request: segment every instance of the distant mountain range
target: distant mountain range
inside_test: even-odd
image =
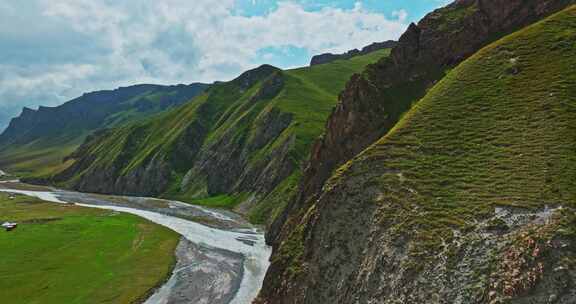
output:
[[[99,129],[115,127],[139,120],[185,103],[203,92],[209,85],[197,83],[189,85],[163,86],[157,85],[138,85],[112,90],[91,92],[56,107],[40,107],[36,111],[25,107],[20,116],[12,119],[8,127],[0,136],[0,167],[9,170],[27,174],[40,171],[60,164],[64,156],[74,150],[84,139],[89,134]]]

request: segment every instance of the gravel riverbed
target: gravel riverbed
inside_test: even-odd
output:
[[[25,185],[21,183],[0,183],[0,191],[32,196],[48,201],[59,203],[72,203],[83,206],[111,210],[133,214],[169,228],[182,235],[182,239],[176,250],[177,262],[171,277],[147,299],[146,304],[182,304],[186,303],[211,304],[249,304],[257,295],[268,267],[271,249],[265,245],[263,231],[252,226],[239,216],[230,212],[189,205],[181,202],[151,198],[115,196],[91,194]]]

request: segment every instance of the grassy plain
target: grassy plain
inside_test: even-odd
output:
[[[149,291],[163,282],[170,274],[172,265],[175,261],[174,250],[180,237],[174,232],[135,216],[109,211],[74,206],[49,203],[24,196],[18,196],[14,199],[9,199],[7,194],[0,194],[0,221],[13,221],[19,223],[19,227],[11,232],[0,231],[0,300],[15,304],[22,303],[134,303],[144,299]]]

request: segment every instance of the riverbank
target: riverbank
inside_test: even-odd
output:
[[[182,235],[187,242],[181,242],[176,253],[178,260],[175,270],[169,280],[148,299],[147,303],[185,303],[190,301],[199,303],[248,304],[255,298],[261,286],[266,271],[271,250],[265,245],[263,232],[249,224],[239,216],[229,212],[188,205],[180,202],[149,198],[140,198],[89,194],[36,187],[27,190],[28,185],[17,183],[1,183],[0,191],[20,193],[41,198],[50,201],[64,203],[73,203],[84,206],[130,213],[166,227]]]
[[[170,279],[147,300],[144,304],[189,303],[227,304],[231,302],[240,286],[243,274],[243,266],[244,259],[242,255],[224,250],[215,249],[211,250],[195,244],[183,237],[176,251],[177,263]]]
[[[133,215],[98,209],[52,203],[22,195],[10,195],[0,192],[0,222],[5,221],[17,222],[19,227],[9,232],[0,230],[0,298],[16,304],[25,303],[110,303],[110,299],[114,299],[114,303],[133,303],[149,290],[162,283],[165,278],[169,277],[176,260],[173,253],[179,242],[180,237],[172,231]]]

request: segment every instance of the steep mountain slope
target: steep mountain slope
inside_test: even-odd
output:
[[[0,136],[0,167],[22,174],[30,171],[37,174],[60,166],[62,158],[76,148],[83,140],[86,135],[100,128],[121,125],[134,120],[140,119],[179,105],[202,93],[208,85],[196,83],[189,85],[166,86],[154,85],[139,85],[112,90],[92,92],[53,108],[47,107],[41,107],[37,110],[25,108],[20,116],[12,120],[9,126]]]
[[[453,70],[426,95],[390,132],[336,171],[326,184],[318,197],[275,253],[258,303],[536,303],[576,303],[576,89],[576,5],[565,10],[484,48]]]
[[[247,72],[230,82],[215,84],[202,95],[185,105],[147,120],[91,136],[68,160],[72,165],[47,179],[54,183],[86,192],[117,193],[136,195],[160,195],[212,206],[233,207],[240,204],[238,211],[249,212],[253,222],[263,222],[289,198],[300,175],[300,163],[307,157],[311,143],[321,132],[325,121],[349,77],[387,54],[390,50],[380,50],[369,54],[318,66],[284,71],[265,65]]]
[[[390,130],[413,104],[425,95],[426,91],[438,81],[444,77],[445,73],[481,48],[494,40],[566,7],[570,3],[576,3],[572,0],[458,0],[444,8],[439,9],[429,14],[417,24],[412,24],[399,40],[398,44],[392,51],[390,56],[369,67],[360,75],[353,77],[340,97],[340,101],[327,121],[325,134],[315,144],[309,161],[304,172],[298,195],[291,201],[286,209],[272,226],[266,237],[271,244],[277,244],[294,229],[290,222],[290,218],[299,219],[314,201],[325,182],[336,168],[352,158]]]

